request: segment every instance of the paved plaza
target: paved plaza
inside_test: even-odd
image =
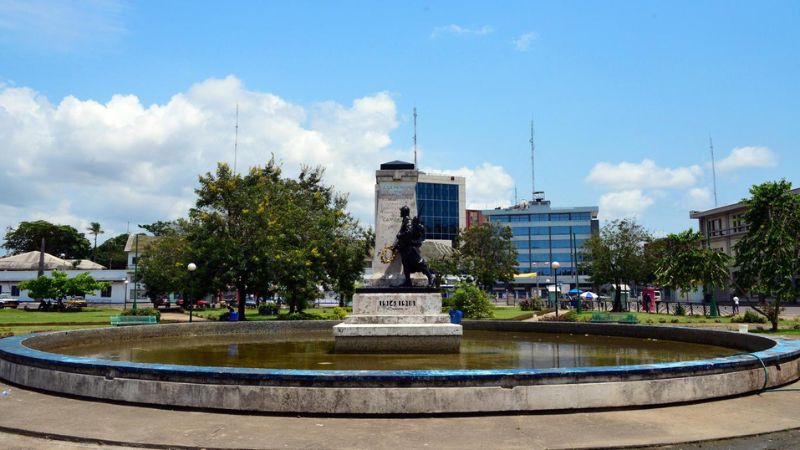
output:
[[[0,447],[55,449],[126,447],[175,448],[360,448],[368,449],[421,448],[606,448],[655,446],[743,437],[800,428],[800,381],[791,385],[758,394],[718,401],[658,408],[553,414],[452,417],[374,418],[275,416],[161,409],[54,396],[0,383],[0,390],[10,389],[10,395],[0,397]],[[798,433],[780,433],[778,438],[756,437],[704,444],[702,448],[799,448]],[[777,442],[780,446],[736,447],[736,442]]]

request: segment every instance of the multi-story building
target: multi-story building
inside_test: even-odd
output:
[[[704,211],[690,211],[690,218],[698,220],[699,231],[705,234],[703,244],[719,252],[735,257],[734,247],[745,234],[749,226],[743,219],[748,207],[742,202],[733,204],[726,205]],[[732,294],[733,289],[719,290],[714,293],[716,299],[727,301]],[[737,268],[733,265],[730,269],[731,286],[735,286]],[[796,195],[800,195],[800,188],[790,191]]]
[[[416,187],[417,205],[417,213],[421,221],[426,226],[426,238],[432,240],[445,240],[451,242],[458,235],[459,230],[467,226],[466,209],[465,178],[459,176],[427,174],[420,171]]]
[[[526,202],[507,208],[481,211],[490,222],[510,227],[513,235],[512,240],[517,250],[517,272],[530,274],[530,276],[517,278],[511,287],[518,298],[528,298],[532,293],[539,297],[546,286],[549,292],[562,291],[565,286],[584,288],[589,288],[591,283],[587,274],[580,271],[578,265],[583,259],[582,245],[591,235],[599,232],[599,223],[597,217],[599,209],[595,206],[556,208],[551,207],[550,201],[544,199],[543,193],[538,193],[532,202]],[[559,287],[554,286],[555,274],[550,265],[555,261],[559,262],[558,277]],[[498,290],[508,288],[498,286]]]
[[[474,226],[480,225],[487,222],[487,220],[480,210],[466,209],[466,228],[470,228]]]

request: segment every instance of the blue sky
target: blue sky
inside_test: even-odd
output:
[[[186,215],[198,174],[212,169],[218,160],[232,161],[235,104],[240,103],[239,167],[260,163],[274,153],[291,175],[301,163],[326,165],[329,183],[350,194],[352,212],[368,224],[372,222],[372,173],[380,162],[411,158],[412,108],[417,105],[421,169],[465,174],[469,206],[488,207],[513,202],[515,185],[520,199],[531,197],[529,138],[531,116],[536,120],[537,185],[556,206],[600,205],[602,218],[633,216],[655,233],[676,232],[693,225],[687,211],[713,207],[708,139],[713,136],[716,154],[719,205],[739,201],[753,183],[784,178],[800,185],[798,109],[800,102],[800,2],[503,2],[499,7],[483,2],[132,2],[110,1],[64,2],[0,0],[0,154],[6,162],[0,183],[0,226],[13,226],[21,220],[48,219],[82,228],[97,220],[113,235],[133,224]]]

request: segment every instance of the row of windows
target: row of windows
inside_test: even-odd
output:
[[[420,219],[426,228],[426,238],[431,239],[442,239],[451,240],[456,238],[459,227],[458,185],[431,183],[417,183],[416,189],[417,199],[417,209]]]
[[[591,220],[592,218],[591,212],[574,212],[570,213],[557,213],[525,214],[499,215],[491,215],[491,221],[496,222],[536,222],[559,221]]]
[[[526,263],[530,262],[537,267],[548,267],[551,261],[557,261],[562,264],[569,264],[573,259],[573,255],[567,254],[559,254],[555,253],[551,255],[546,253],[543,254],[522,252],[517,254],[517,261]],[[578,253],[576,256],[578,262],[582,262],[585,259],[583,254]]]
[[[591,226],[556,226],[552,227],[511,227],[513,236],[536,236],[559,235],[582,234],[591,234]]]
[[[520,264],[516,269],[521,273],[532,272],[536,272],[538,276],[553,276],[553,270],[550,268],[546,268],[532,267],[524,264]],[[575,275],[575,271],[571,266],[567,267],[563,266],[558,269],[558,276],[564,276]],[[584,271],[579,271],[579,275],[587,275]]]
[[[573,243],[569,240],[515,240],[513,243],[517,249],[538,249],[561,248],[573,248]],[[580,249],[586,240],[584,239],[575,239],[574,246],[575,248]]]

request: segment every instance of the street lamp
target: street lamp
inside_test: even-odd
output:
[[[128,289],[129,280],[126,278],[124,281],[124,301],[123,308],[124,310],[127,309],[127,305]]]
[[[187,297],[184,302],[188,302],[189,308],[189,322],[192,323],[193,309],[193,301],[191,300],[192,296],[193,278],[193,273],[197,267],[195,263],[192,262],[187,265],[187,269],[189,272],[189,291]]]
[[[560,316],[559,315],[559,298],[558,275],[558,270],[560,267],[560,263],[557,261],[553,261],[551,264],[551,268],[553,269],[555,282],[555,290],[556,312],[556,317]]]

